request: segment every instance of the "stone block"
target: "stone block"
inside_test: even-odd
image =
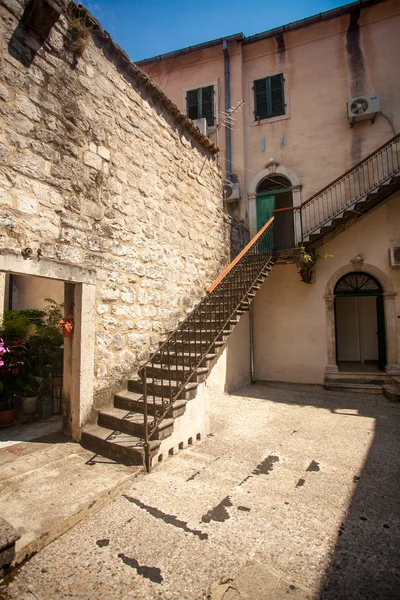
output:
[[[9,93],[7,89],[4,85],[0,83],[0,100],[4,102],[8,102],[9,100]]]
[[[98,170],[101,170],[102,166],[102,161],[101,157],[94,153],[90,151],[86,151],[84,154],[83,158],[84,164],[90,167],[94,168]]]
[[[110,161],[110,151],[106,148],[103,146],[99,146],[97,151],[98,153],[104,160],[109,161]]]

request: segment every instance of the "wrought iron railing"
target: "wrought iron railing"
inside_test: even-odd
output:
[[[283,230],[282,225],[283,218],[287,220],[292,213],[292,225],[295,234],[287,239],[295,239],[296,245],[300,242],[307,242],[310,236],[354,206],[363,199],[389,181],[395,176],[400,174],[400,134],[398,134],[332,182],[297,207],[290,207],[274,211],[277,232]],[[283,248],[287,243],[285,239],[277,240],[278,248]]]
[[[204,365],[210,355],[215,355],[215,348],[231,330],[231,326],[240,308],[244,309],[248,307],[259,279],[273,261],[274,247],[273,219],[272,217],[235,259],[228,266],[207,290],[207,294],[168,337],[164,342],[139,371],[143,386],[145,444],[146,452],[146,466],[149,471],[151,466],[150,447],[150,440],[154,437],[161,422],[168,414],[174,402],[181,398],[194,382],[198,375],[205,374],[207,370]]]

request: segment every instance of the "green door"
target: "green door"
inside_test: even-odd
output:
[[[272,212],[275,208],[275,194],[265,193],[259,193],[256,200],[257,208],[257,230],[258,232],[273,215]]]
[[[259,193],[256,200],[257,212],[257,230],[258,232],[273,215],[272,211],[275,209],[275,195],[268,193]],[[274,245],[273,233],[264,238],[260,241],[258,250],[261,254],[272,252]]]
[[[378,338],[378,367],[380,370],[384,370],[386,365],[386,344],[385,325],[384,304],[384,300],[382,295],[378,295],[376,299],[377,305],[377,330]]]

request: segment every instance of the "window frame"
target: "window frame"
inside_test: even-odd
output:
[[[249,104],[249,110],[250,126],[257,126],[290,118],[291,114],[290,115],[289,86],[288,73],[283,70],[278,72],[279,73],[274,72],[264,77],[256,77],[250,81],[248,83],[249,90],[248,91],[250,101]],[[261,118],[261,119],[255,117],[255,82],[270,77],[282,74],[283,78],[283,90],[285,113],[283,114],[270,117]]]
[[[217,88],[217,84],[214,82],[200,85],[197,87],[193,87],[187,88],[183,90],[183,96],[184,112],[189,118],[188,94],[190,92],[202,90],[208,88],[212,88],[213,99],[212,104],[212,109],[213,125],[209,125],[207,122],[208,131],[213,130],[217,127],[217,117],[218,113],[217,108],[217,94],[216,92]],[[197,117],[200,118],[207,118],[205,117]]]

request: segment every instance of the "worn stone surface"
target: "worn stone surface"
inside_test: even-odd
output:
[[[60,433],[61,419],[52,418],[51,423],[37,423],[11,428],[16,430],[16,435],[9,434],[9,439],[14,438],[13,444],[5,443],[0,445],[0,514],[8,520],[8,527],[3,526],[4,519],[0,519],[0,551],[15,542],[15,560],[19,562],[32,553],[38,551],[71,527],[90,512],[100,507],[124,486],[140,471],[140,467],[127,467],[95,456],[90,452],[81,448],[79,444],[69,442],[67,438]],[[14,548],[5,558],[14,558]],[[19,430],[24,429],[23,439],[19,434]],[[39,425],[47,425],[46,429]]]
[[[150,475],[140,475],[119,497],[45,548],[27,563],[6,591],[11,599],[19,599],[21,591],[32,593],[37,600],[83,599],[95,598],[201,600],[211,595],[213,600],[309,599],[336,600],[393,600],[398,597],[400,496],[397,476],[400,465],[400,406],[390,403],[382,396],[328,392],[316,386],[254,385],[230,397],[212,389],[212,435],[194,446],[161,463]],[[301,478],[305,484],[296,486]]]
[[[221,173],[216,161],[146,90],[121,61],[121,55],[107,47],[103,39],[89,37],[82,56],[77,61],[72,52],[68,16],[62,15],[45,44],[39,49],[27,35],[21,35],[17,17],[23,13],[24,2],[15,0],[0,6],[0,36],[3,41],[0,56],[0,247],[19,252],[23,247],[45,248],[44,257],[97,270],[95,385],[98,398],[135,372],[138,364],[188,309],[198,301],[208,285],[233,254],[238,253],[247,233],[223,212]],[[131,335],[141,336],[141,345],[133,349],[129,341]],[[104,343],[110,327],[116,343]],[[32,58],[30,66],[25,66],[28,54]],[[110,322],[110,314],[117,316]]]

